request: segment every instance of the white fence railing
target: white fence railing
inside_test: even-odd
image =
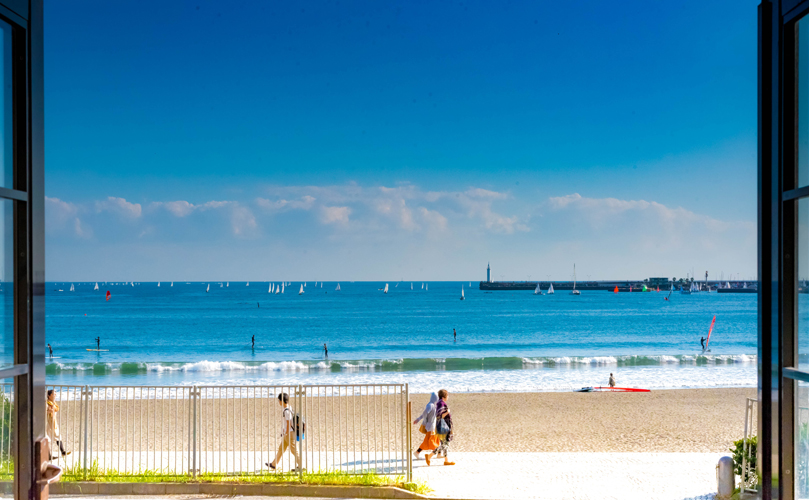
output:
[[[301,471],[297,469],[291,446],[284,452],[276,470],[282,472],[326,473],[336,471],[349,474],[372,473],[412,477],[412,466],[407,408],[409,396],[407,384],[369,384],[362,385],[228,386],[161,387],[157,386],[51,386],[58,407],[59,439],[69,454],[61,455],[58,443],[53,443],[54,461],[72,475],[81,476],[95,471],[124,474],[195,476],[208,473],[227,474],[254,474],[267,472],[283,440],[292,441],[300,456]],[[283,438],[284,424],[277,396],[288,393],[290,406],[305,425],[303,435]]]

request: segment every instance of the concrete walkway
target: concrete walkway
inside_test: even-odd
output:
[[[426,482],[434,491],[431,495],[446,498],[476,499],[633,500],[712,500],[716,491],[716,465],[723,454],[717,453],[459,453],[450,454],[456,466],[443,466],[443,459],[433,461],[429,468],[423,460],[414,461],[414,480]]]

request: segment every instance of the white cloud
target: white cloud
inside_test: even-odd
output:
[[[142,206],[138,203],[132,203],[128,202],[123,198],[109,196],[106,200],[95,202],[95,208],[96,212],[103,212],[105,211],[117,213],[132,218],[139,218],[142,213]]]
[[[336,223],[343,224],[348,224],[351,211],[350,207],[344,207],[333,206],[329,207],[322,207],[321,212],[321,221],[325,224],[332,224]]]

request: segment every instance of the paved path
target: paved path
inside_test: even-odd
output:
[[[414,479],[424,481],[435,491],[431,495],[448,498],[482,499],[625,500],[712,500],[716,489],[716,464],[723,454],[711,453],[460,453],[450,454],[456,466],[443,466],[443,460],[435,460],[430,468],[423,460],[414,461]]]

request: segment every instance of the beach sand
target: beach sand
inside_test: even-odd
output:
[[[755,398],[756,390],[752,388],[723,388],[719,389],[690,389],[653,391],[649,393],[502,393],[450,394],[448,402],[453,420],[455,435],[450,450],[464,452],[726,452],[734,440],[742,439],[746,398]],[[414,418],[420,414],[429,399],[428,394],[411,395]],[[413,441],[419,443],[422,436],[414,426]]]

